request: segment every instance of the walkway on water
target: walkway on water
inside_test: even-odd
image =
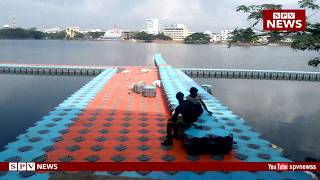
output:
[[[99,74],[103,71],[108,68],[110,68],[110,66],[104,66],[82,65],[70,65],[48,64],[18,64],[4,63],[0,63],[0,74],[25,74],[46,75],[66,75],[87,76],[95,76]]]
[[[18,136],[16,141],[8,144],[5,150],[0,153],[0,161],[14,162],[18,161],[27,162],[59,161],[68,162],[73,161],[96,162],[122,162],[127,161],[132,162],[180,162],[203,161],[291,161],[282,156],[282,150],[268,141],[261,138],[259,133],[254,132],[243,120],[235,115],[226,107],[203,89],[181,71],[170,66],[162,59],[161,54],[156,54],[155,59],[157,67],[149,67],[150,72],[141,71],[142,67],[110,67],[106,69],[83,87],[72,95],[41,120],[37,122],[24,133]],[[207,128],[197,130],[190,128],[185,133],[195,137],[208,136],[223,136],[232,133],[235,141],[234,149],[229,155],[212,155],[206,154],[198,156],[190,156],[183,150],[181,142],[175,141],[174,146],[161,146],[160,143],[166,132],[166,122],[170,115],[171,110],[177,106],[177,102],[174,97],[177,90],[188,94],[188,89],[193,86],[198,87],[209,109],[215,113],[214,117],[203,114],[196,123]],[[189,172],[105,172],[96,174],[165,179],[202,179],[223,178],[240,179],[238,178],[261,179],[271,178],[278,179],[311,179],[308,174],[301,172],[233,172],[229,173],[219,172],[205,172],[201,173]],[[129,91],[129,85],[135,82],[144,81],[148,84],[161,78],[163,86],[157,89],[157,96],[153,98],[147,98]],[[31,172],[9,172],[0,174],[0,179],[18,179],[22,178],[33,179],[47,179],[50,174],[35,174]]]
[[[267,70],[255,70],[233,69],[212,69],[190,68],[180,68],[183,72],[191,77],[196,78],[217,78],[240,79],[255,79],[278,80],[285,80],[308,81],[320,81],[320,72],[316,72],[296,71],[289,71]]]

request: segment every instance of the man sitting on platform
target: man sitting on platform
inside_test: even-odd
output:
[[[166,139],[160,144],[165,145],[172,145],[173,143],[172,139],[174,135],[176,135],[178,127],[179,128],[185,128],[183,129],[189,128],[192,124],[192,123],[196,121],[199,116],[199,112],[198,114],[199,109],[194,103],[189,100],[184,100],[184,95],[182,92],[178,92],[176,95],[177,100],[179,101],[179,105],[176,108],[174,114],[171,119],[168,120],[167,127],[167,134]],[[181,116],[178,115],[182,114],[181,115]]]
[[[198,107],[202,109],[196,112],[200,114],[196,114],[199,116],[203,113],[202,106],[211,116],[213,113],[207,109],[206,105],[203,101],[201,97],[201,96],[198,95],[198,89],[194,87],[193,87],[191,88],[190,89],[190,95],[187,96],[186,99],[191,101],[191,103],[192,101],[195,105],[200,106]]]

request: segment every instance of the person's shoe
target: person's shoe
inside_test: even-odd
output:
[[[178,134],[173,134],[173,137],[172,138],[176,139],[180,139],[179,138]]]
[[[173,140],[170,138],[168,138],[162,142],[161,141],[161,145],[168,146],[173,145]]]
[[[177,139],[179,138],[178,133],[178,131],[174,131],[172,135],[172,138]]]

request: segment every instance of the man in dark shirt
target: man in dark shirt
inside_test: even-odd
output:
[[[192,123],[196,121],[198,117],[197,117],[195,112],[198,108],[195,104],[188,100],[184,100],[184,94],[180,92],[179,91],[176,95],[177,100],[179,101],[179,105],[176,108],[174,114],[171,119],[168,120],[167,127],[167,134],[166,139],[160,144],[165,145],[172,145],[173,143],[172,139],[173,137],[173,131],[177,129],[179,127],[186,128],[190,127]],[[180,113],[182,115],[182,119],[178,117]]]

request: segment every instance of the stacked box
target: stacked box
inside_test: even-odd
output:
[[[141,94],[143,91],[145,84],[144,82],[137,82],[139,83],[134,83],[133,87],[133,91],[136,93]]]
[[[146,97],[156,97],[156,87],[154,86],[144,86],[143,90],[142,95]]]

